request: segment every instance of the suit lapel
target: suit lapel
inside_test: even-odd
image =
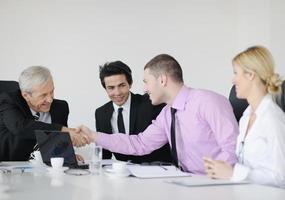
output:
[[[131,98],[130,113],[130,123],[129,132],[130,134],[134,133],[134,129],[135,125],[136,117],[138,102],[136,97],[132,92],[131,94]]]
[[[57,111],[56,107],[56,103],[55,105],[54,100],[51,105],[49,113],[50,113],[52,123],[55,122],[59,121],[57,119],[56,109]]]
[[[107,112],[102,115],[103,121],[104,124],[105,122],[105,127],[107,128],[108,132],[112,133],[112,129],[111,120],[114,110],[113,104],[111,101],[107,106],[105,111]]]

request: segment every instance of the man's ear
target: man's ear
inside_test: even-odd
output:
[[[29,100],[30,96],[30,94],[28,92],[22,91],[21,94],[23,98],[27,101]]]
[[[168,78],[166,74],[162,74],[161,76],[160,74],[160,82],[162,86],[166,86],[167,84]]]

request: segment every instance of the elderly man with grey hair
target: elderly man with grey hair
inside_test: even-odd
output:
[[[8,93],[2,93],[0,96],[0,160],[5,161],[24,161],[29,159],[31,153],[34,149],[36,142],[34,130],[55,130],[69,132],[74,146],[79,146],[83,145],[87,142],[82,135],[80,135],[70,128],[67,128],[67,123],[69,111],[68,105],[66,101],[54,99],[54,86],[52,76],[50,72],[46,67],[38,66],[33,66],[24,70],[19,77],[19,84],[20,90]]]

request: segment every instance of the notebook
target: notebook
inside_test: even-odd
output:
[[[50,158],[55,157],[63,157],[64,159],[64,163],[63,165],[68,167],[71,168],[76,168],[87,169],[89,165],[78,163],[76,158],[72,143],[70,136],[68,132],[55,131],[45,130],[35,130],[35,133],[39,149],[40,150],[43,161],[45,163],[50,166]]]
[[[182,186],[190,187],[194,187],[211,186],[217,186],[222,185],[220,186],[227,185],[232,185],[245,184],[249,184],[249,182],[245,181],[241,181],[235,182],[230,180],[216,179],[212,179],[205,177],[207,176],[202,177],[196,176],[188,179],[178,180],[174,180],[166,181],[166,182]]]
[[[186,172],[183,172],[178,169],[174,166],[151,166],[133,165],[128,165],[128,169],[133,176],[140,178],[154,178],[173,177],[182,177],[191,176],[191,174]]]

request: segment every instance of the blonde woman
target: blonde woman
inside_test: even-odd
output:
[[[225,162],[216,160],[206,157],[204,159],[205,169],[209,177],[217,179],[230,179],[234,181],[247,180],[255,183],[272,185],[281,187],[285,187],[285,114],[273,100],[273,96],[279,92],[282,81],[280,80],[279,75],[274,72],[274,66],[273,59],[270,52],[264,47],[260,46],[253,46],[238,54],[232,61],[233,65],[234,73],[233,83],[236,87],[237,97],[247,99],[249,106],[245,111],[240,121],[240,133],[238,137],[236,152],[239,161],[233,167]]]

